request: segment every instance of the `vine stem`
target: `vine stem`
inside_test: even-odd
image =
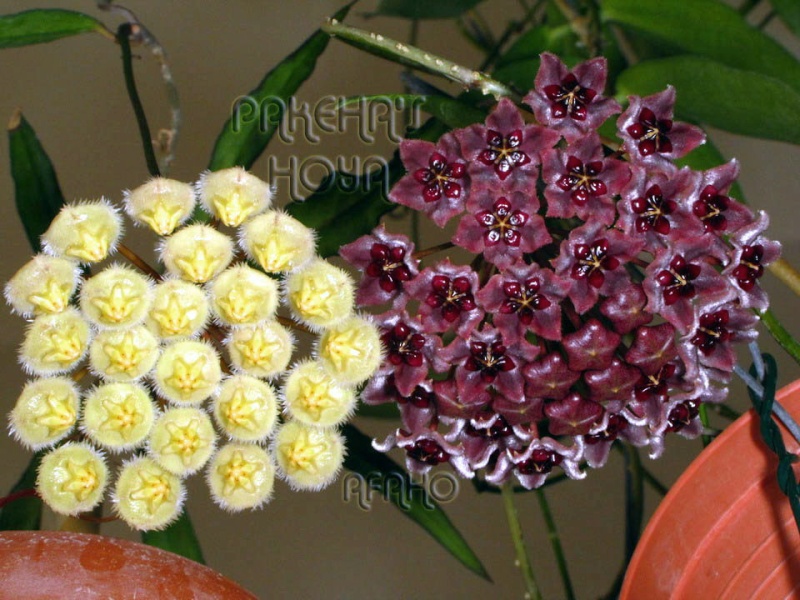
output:
[[[517,561],[522,572],[526,587],[526,597],[532,600],[543,600],[537,584],[524,541],[522,531],[514,501],[514,494],[512,486],[508,481],[501,486],[501,494],[512,540],[514,545]]]
[[[117,36],[122,52],[123,70],[126,87],[131,104],[134,111],[142,142],[145,158],[150,175],[154,177],[160,176],[160,171],[153,147],[152,139],[146,116],[136,86],[133,71],[130,38],[133,26],[129,23],[124,23],[118,27]]]
[[[558,531],[545,493],[542,488],[536,488],[536,494],[537,498],[547,530],[548,535],[556,560],[567,600],[575,600],[575,595],[568,568],[568,564],[565,556]]]
[[[407,66],[445,77],[470,89],[476,89],[483,93],[498,98],[504,97],[519,98],[507,85],[493,79],[486,74],[463,66],[415,47],[375,33],[345,25],[335,19],[330,19],[321,26],[322,31],[362,50]]]
[[[131,263],[144,273],[150,276],[156,281],[160,281],[163,279],[161,275],[137,254],[123,244],[118,244],[116,249],[121,254]]]

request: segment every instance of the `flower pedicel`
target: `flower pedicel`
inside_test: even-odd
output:
[[[20,350],[20,363],[35,378],[26,384],[10,416],[10,430],[21,443],[34,450],[50,449],[43,457],[36,484],[39,496],[58,513],[75,515],[95,508],[109,486],[116,513],[135,529],[159,529],[178,517],[186,497],[184,478],[204,469],[212,498],[225,510],[236,511],[259,507],[271,498],[276,473],[297,489],[317,490],[332,482],[342,466],[345,446],[337,428],[354,412],[358,385],[378,367],[382,352],[378,331],[369,318],[353,314],[355,286],[348,274],[315,256],[314,232],[281,211],[271,209],[272,193],[268,185],[239,167],[202,175],[196,186],[159,177],[124,195],[124,211],[136,222],[165,237],[157,247],[167,273],[162,276],[136,261],[142,272],[121,264],[111,264],[84,278],[80,275],[115,253],[122,234],[121,213],[106,200],[65,206],[42,237],[44,253],[34,257],[6,284],[5,295],[14,312],[32,320]],[[292,326],[319,335],[318,354],[290,366],[294,345]],[[216,218],[210,223],[187,223],[198,201]],[[113,474],[112,458],[135,451]],[[224,227],[238,228],[240,251]],[[294,321],[277,315],[280,304],[286,305]],[[222,361],[223,350],[230,355],[231,365]],[[95,386],[78,387],[93,378]]]
[[[390,200],[426,214],[439,226],[457,220],[451,243],[475,255],[468,267],[445,259],[422,266],[409,239],[381,227],[341,249],[341,256],[363,272],[356,296],[358,306],[392,306],[376,318],[387,354],[363,391],[367,403],[398,403],[403,425],[375,448],[403,448],[408,469],[419,474],[446,462],[468,479],[480,472],[489,483],[500,484],[514,478],[527,488],[539,487],[557,466],[574,479],[586,476],[581,466],[602,467],[614,441],[620,438],[660,456],[668,432],[694,438],[703,431],[698,412],[703,403],[723,401],[735,359],[732,343],[754,339],[755,313],[768,305],[758,282],[765,266],[779,258],[780,245],[764,236],[769,221],[727,195],[739,169],[736,161],[702,172],[673,164],[705,140],[698,127],[673,121],[674,90],[629,99],[629,107],[616,118],[619,140],[601,140],[599,127],[622,108],[605,96],[606,59],[596,57],[569,70],[555,55],[545,53],[533,88],[524,98],[538,122],[531,125],[511,100],[501,99],[484,123],[444,134],[436,143],[408,139],[400,144],[400,156],[408,172],[391,190]]]

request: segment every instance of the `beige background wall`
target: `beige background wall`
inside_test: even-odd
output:
[[[191,487],[189,505],[209,564],[266,598],[419,598],[522,597],[522,582],[513,565],[513,553],[498,496],[475,494],[467,482],[447,511],[490,570],[496,584],[489,584],[468,573],[396,510],[377,501],[369,513],[343,502],[338,484],[319,494],[296,494],[280,483],[273,503],[258,512],[229,516],[212,507],[199,476]],[[53,159],[67,199],[105,196],[119,201],[121,190],[139,185],[147,176],[132,113],[124,91],[118,48],[99,36],[84,36],[52,44],[0,52],[0,120],[21,106]],[[205,167],[214,140],[236,96],[253,88],[267,70],[304,40],[341,3],[337,0],[160,2],[153,0],[129,0],[129,5],[166,46],[182,98],[185,123],[172,176],[190,182]],[[622,554],[622,464],[614,454],[608,466],[581,482],[568,482],[549,492],[580,598],[597,597],[611,582]],[[797,226],[799,149],[782,144],[747,141],[724,135],[713,136],[727,155],[742,159],[741,183],[751,202],[772,212],[774,237],[783,240],[786,257],[800,264],[800,230]],[[399,91],[398,68],[333,41],[300,96],[311,102],[326,94],[354,94]],[[6,281],[30,254],[13,206],[13,189],[8,170],[7,143],[0,143],[0,280]],[[272,149],[284,166],[290,155],[352,156],[387,155],[391,145],[380,137],[374,146],[366,145],[349,128],[340,139],[328,135],[315,147],[274,142]],[[538,574],[548,599],[560,596],[554,561],[546,542],[534,495],[519,496],[519,506]],[[0,350],[4,393],[0,398],[0,414],[11,408],[24,379],[16,365],[16,351],[24,324],[4,311],[0,311]],[[451,24],[423,23],[418,44],[429,50],[471,65],[480,60]],[[135,68],[153,130],[167,124],[166,104],[154,61],[145,53]],[[666,481],[672,482],[700,445],[676,437],[669,440],[666,459],[649,466]],[[71,8],[95,14],[114,28],[118,22],[86,0],[0,1],[0,14],[41,6]],[[9,489],[29,455],[3,435],[0,439],[0,490]],[[390,19],[363,20],[358,14],[375,6],[373,1],[356,8],[351,22],[406,40],[408,24]],[[796,316],[797,300],[788,296],[770,275],[764,286],[776,292],[775,309],[797,336],[800,332]],[[512,0],[488,0],[484,12],[498,22],[518,9]],[[364,422],[362,427],[378,436],[388,432],[384,422]],[[782,357],[784,382],[799,372]],[[133,535],[115,523],[106,529],[113,535]],[[267,176],[264,159],[254,169],[257,175]],[[286,200],[285,183],[279,183],[278,201]],[[737,403],[743,407],[741,386],[736,386]],[[133,245],[146,254],[148,243]]]

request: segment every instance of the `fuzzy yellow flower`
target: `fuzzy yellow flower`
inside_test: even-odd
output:
[[[101,453],[87,443],[67,443],[43,456],[37,475],[36,489],[42,499],[57,513],[68,515],[75,515],[92,509],[101,501],[108,479],[108,470]]]
[[[196,186],[200,200],[205,208],[227,226],[236,227],[240,225],[248,218],[269,208],[272,200],[272,195],[269,185],[240,167],[234,167],[214,172],[206,172],[202,174]]]

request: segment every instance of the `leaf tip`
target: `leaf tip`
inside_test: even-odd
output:
[[[21,124],[23,116],[21,106],[14,109],[7,126],[8,131],[13,131],[19,128]]]

